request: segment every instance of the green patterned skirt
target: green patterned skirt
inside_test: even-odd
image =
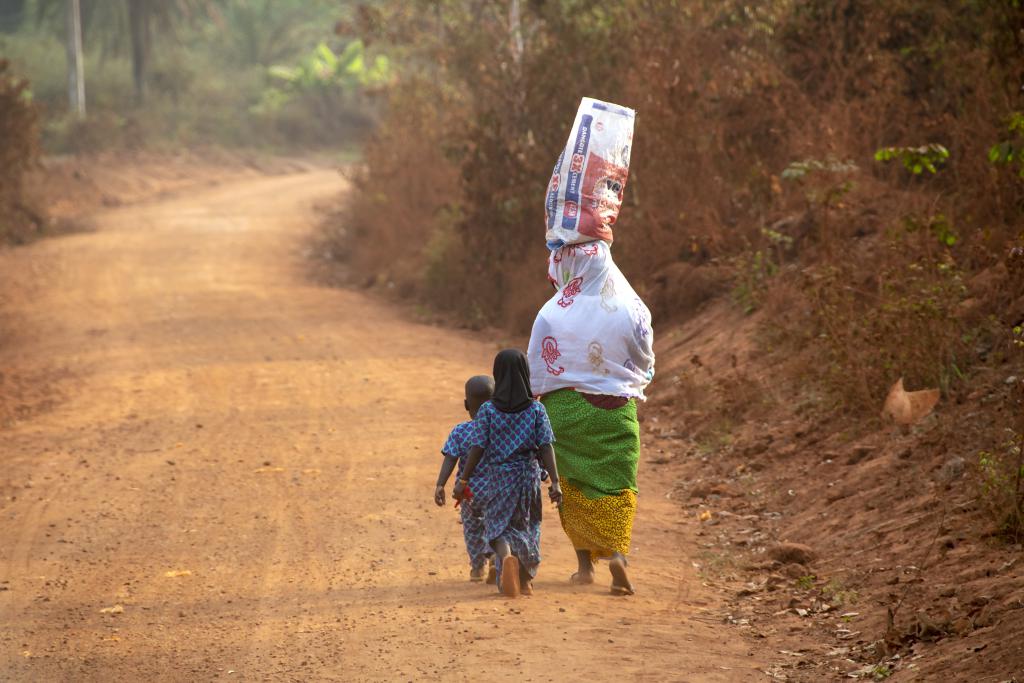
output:
[[[547,394],[541,399],[548,413],[556,439],[555,447],[558,470],[563,486],[564,499],[561,514],[562,526],[577,550],[588,550],[593,557],[607,557],[616,552],[628,554],[637,498],[637,473],[640,451],[639,427],[635,399],[620,408],[608,410],[594,406],[574,390],[566,389]]]

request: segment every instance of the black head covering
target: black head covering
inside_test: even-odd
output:
[[[532,391],[530,385],[528,358],[522,352],[516,349],[506,349],[497,354],[494,361],[493,374],[495,385],[495,390],[491,400],[494,406],[501,412],[512,413],[520,412],[529,407],[532,401]]]

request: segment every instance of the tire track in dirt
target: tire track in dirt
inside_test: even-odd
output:
[[[305,680],[426,680],[499,674],[526,680],[583,680],[610,674],[625,680],[761,681],[760,654],[720,623],[720,603],[689,565],[693,526],[665,496],[670,488],[644,471],[633,558],[639,594],[633,599],[612,599],[605,584],[581,589],[566,585],[575,560],[552,511],[546,511],[542,566],[535,597],[511,601],[468,581],[460,530],[453,509],[437,510],[430,499],[442,441],[451,425],[463,419],[460,392],[465,377],[488,369],[496,347],[466,334],[416,325],[362,294],[313,286],[302,277],[301,246],[314,221],[312,205],[341,191],[345,182],[333,171],[314,171],[291,176],[237,180],[200,192],[107,211],[93,217],[100,229],[0,254],[3,319],[18,320],[21,347],[0,349],[2,366],[66,366],[77,376],[65,388],[66,401],[1,430],[0,573],[9,590],[0,591],[0,678],[14,680]],[[124,613],[101,614],[116,604]]]

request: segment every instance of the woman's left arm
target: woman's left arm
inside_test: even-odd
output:
[[[539,446],[539,450],[542,463],[550,478],[549,495],[552,502],[560,507],[562,502],[562,493],[560,488],[559,477],[553,444],[555,438],[546,409],[542,403],[538,402],[535,426],[535,437]]]
[[[551,443],[546,443],[539,448],[542,462],[550,477],[549,496],[551,501],[560,507],[562,503],[562,492],[560,486],[554,450]]]

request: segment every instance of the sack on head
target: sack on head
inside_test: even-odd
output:
[[[627,179],[635,116],[634,110],[589,98],[582,98],[566,146],[555,165],[548,187],[545,204],[546,239],[549,249],[600,239],[612,243],[612,227],[618,216]]]

